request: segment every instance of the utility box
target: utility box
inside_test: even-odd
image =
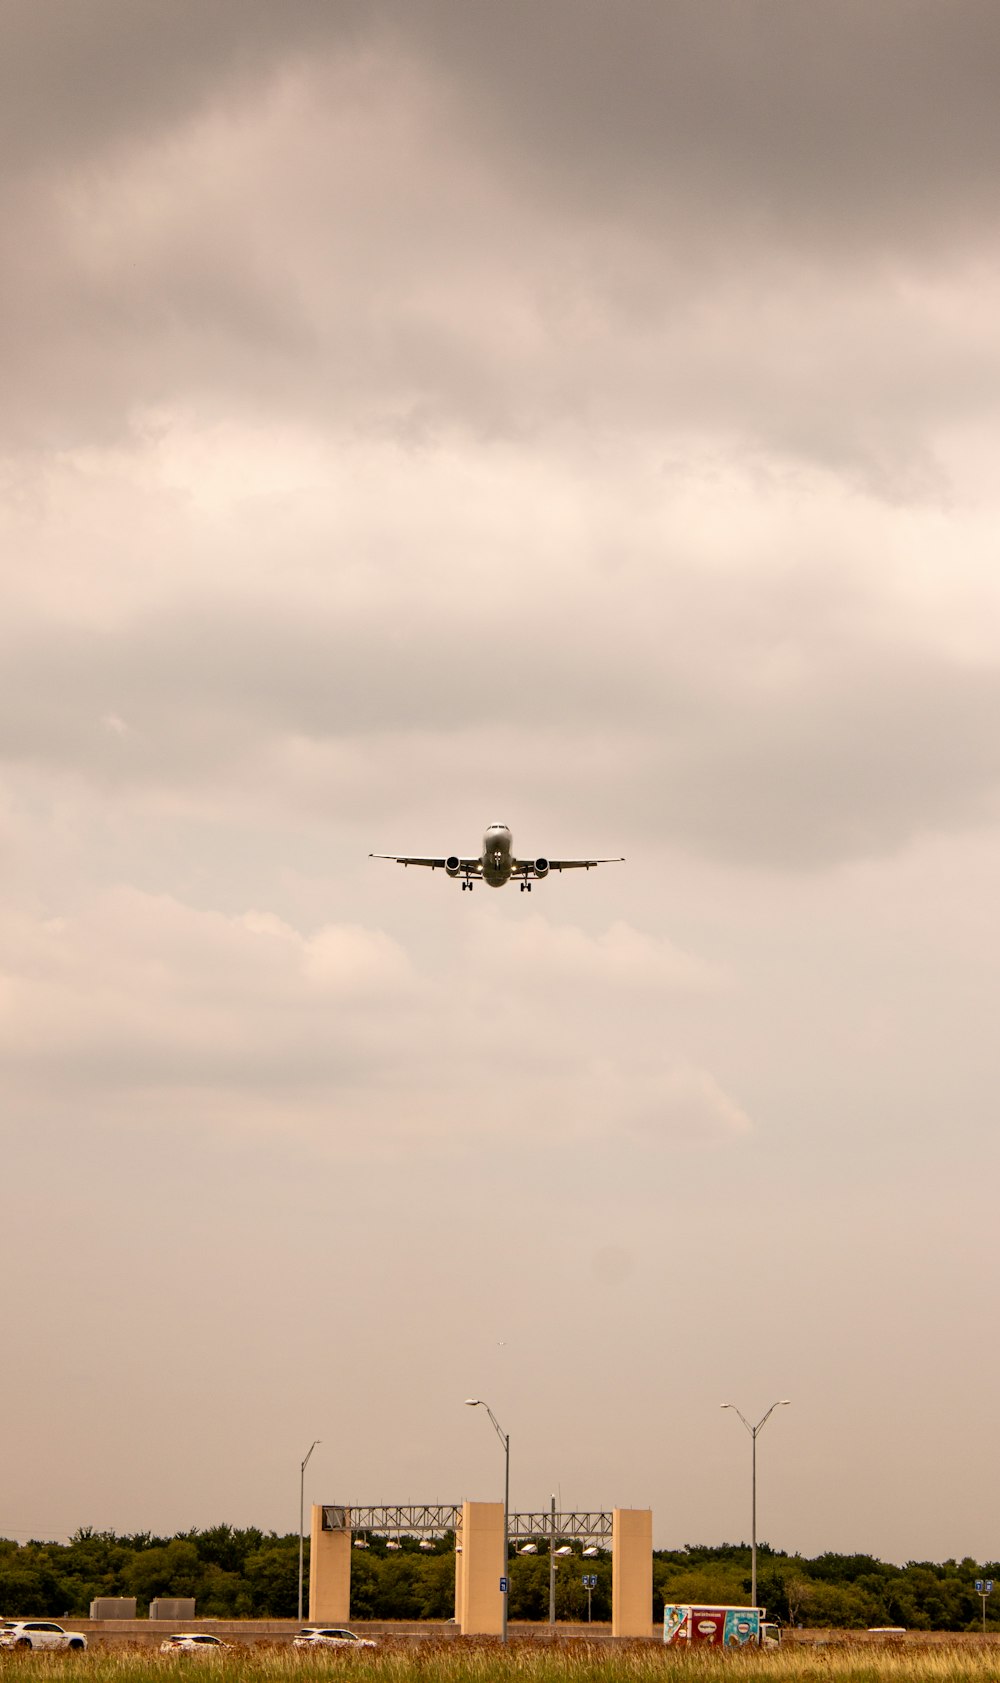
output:
[[[96,1599],[90,1603],[90,1620],[110,1620],[119,1619],[134,1620],[136,1616],[136,1597],[105,1597]]]
[[[150,1604],[148,1617],[152,1620],[166,1620],[172,1622],[195,1619],[195,1598],[161,1598],[157,1597]]]

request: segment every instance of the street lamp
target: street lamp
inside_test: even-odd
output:
[[[757,1552],[756,1527],[756,1438],[777,1406],[789,1406],[790,1399],[782,1399],[774,1403],[755,1426],[751,1425],[734,1403],[722,1403],[721,1408],[731,1408],[736,1412],[752,1439],[752,1570],[751,1603],[752,1607],[757,1607]]]
[[[488,1404],[480,1399],[465,1399],[465,1405],[472,1407],[484,1407],[504,1449],[505,1457],[504,1511],[503,1524],[503,1561],[502,1618],[501,1641],[507,1643],[508,1611],[508,1557],[510,1442],[509,1434],[504,1433]]]
[[[304,1536],[304,1477],[306,1467],[314,1450],[322,1440],[314,1440],[300,1466],[300,1512],[299,1535],[298,1590],[298,1618],[301,1624],[303,1617]]]
[[[550,1627],[554,1627],[556,1622],[556,1568],[555,1557],[556,1535],[556,1497],[553,1493],[550,1498],[549,1576],[549,1609],[548,1618]]]

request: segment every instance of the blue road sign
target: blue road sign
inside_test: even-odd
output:
[[[985,1585],[985,1593],[988,1594],[992,1593],[994,1585],[993,1580],[986,1580]]]
[[[508,1591],[509,1585],[509,1580],[507,1576],[502,1576],[500,1579],[500,1592],[505,1595]]]
[[[984,1593],[984,1580],[978,1578],[975,1582],[975,1591],[980,1594]]]
[[[597,1587],[597,1575],[584,1575],[582,1579],[583,1586],[591,1589]]]

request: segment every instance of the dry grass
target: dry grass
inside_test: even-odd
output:
[[[112,1651],[93,1648],[85,1655],[14,1654],[0,1657],[0,1683],[70,1683],[70,1676],[84,1683],[190,1683],[207,1672],[214,1683],[416,1683],[614,1683],[995,1683],[1000,1676],[1000,1648],[994,1645],[880,1649],[846,1644],[819,1650],[792,1647],[776,1652],[723,1653],[705,1649],[682,1653],[644,1644],[631,1647],[577,1643],[565,1648],[543,1648],[535,1643],[512,1643],[505,1652],[495,1644],[428,1643],[417,1646],[397,1642],[363,1654],[297,1654],[282,1644],[236,1647],[217,1657],[181,1656],[161,1657],[149,1648]]]

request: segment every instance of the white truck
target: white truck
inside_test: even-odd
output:
[[[775,1648],[780,1642],[780,1628],[775,1622],[766,1622],[766,1609],[715,1605],[671,1604],[664,1607],[664,1643],[732,1647],[754,1646]]]

